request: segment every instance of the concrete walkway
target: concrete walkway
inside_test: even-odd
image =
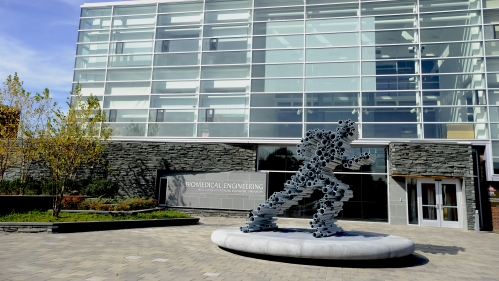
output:
[[[252,256],[243,256],[220,249],[210,241],[210,234],[216,229],[243,225],[244,219],[226,218],[201,218],[200,225],[66,234],[56,234],[40,233],[34,234],[10,233],[0,233],[0,280],[205,280],[390,280],[499,280],[499,235],[492,233],[479,233],[457,229],[441,229],[407,226],[393,226],[381,223],[341,222],[343,229],[368,231],[403,236],[413,240],[416,245],[416,254],[401,260],[378,262],[351,262],[283,260],[278,258],[258,259]],[[308,227],[308,220],[280,219],[278,222],[281,227],[288,226]]]

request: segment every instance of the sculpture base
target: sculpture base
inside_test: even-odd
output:
[[[238,228],[230,228],[228,229],[220,229],[213,232],[211,238],[214,243],[221,247],[237,251],[255,254],[295,258],[312,259],[343,260],[374,260],[404,257],[413,253],[415,249],[413,242],[406,238],[391,235],[367,232],[353,231],[345,231],[335,236],[319,238],[312,237],[313,229],[289,228],[280,228],[276,230],[259,232],[245,233],[241,232]]]

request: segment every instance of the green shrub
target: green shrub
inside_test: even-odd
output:
[[[148,199],[136,198],[128,198],[122,200],[118,202],[114,209],[117,211],[128,211],[133,210],[148,209],[155,208],[157,205],[157,200],[156,200],[152,198]]]
[[[103,179],[94,179],[84,187],[81,188],[80,193],[88,196],[97,197],[104,197],[113,198],[117,193],[119,188],[117,184],[109,180]]]

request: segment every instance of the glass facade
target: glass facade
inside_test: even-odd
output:
[[[154,139],[203,139],[218,138],[259,143],[273,140],[282,143],[295,143],[309,128],[334,129],[338,119],[351,119],[359,123],[360,138],[366,141],[405,139],[490,141],[495,171],[499,175],[499,0],[406,0],[386,1],[290,0],[284,1],[242,0],[160,1],[149,5],[139,1],[116,5],[112,2],[84,5],[81,14],[75,66],[74,83],[81,83],[83,95],[93,94],[101,97],[115,138]]]

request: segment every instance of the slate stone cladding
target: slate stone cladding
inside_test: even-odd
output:
[[[91,169],[83,169],[78,177],[108,178],[118,183],[120,187],[119,191],[120,195],[128,197],[137,196],[156,196],[156,179],[158,170],[177,172],[203,172],[256,171],[257,145],[249,144],[193,143],[178,143],[131,141],[111,141],[107,147],[104,158],[107,162],[108,170],[98,165]],[[42,166],[35,164],[32,168],[30,174],[35,178],[48,177],[48,170]],[[11,169],[7,175],[9,180],[18,177],[17,169]]]
[[[492,223],[493,231],[495,232],[499,232],[499,207],[495,206],[496,207],[491,207],[492,219]]]
[[[434,176],[455,177],[463,178],[467,213],[467,225],[470,230],[474,230],[474,211],[476,207],[475,200],[475,192],[473,176],[472,148],[470,145],[448,144],[422,143],[390,143],[389,148],[389,171],[390,176],[426,176],[430,177]]]

